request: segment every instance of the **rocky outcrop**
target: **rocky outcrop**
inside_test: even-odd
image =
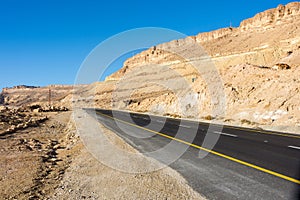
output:
[[[299,76],[300,72],[300,2],[295,2],[259,13],[250,19],[244,20],[238,28],[230,27],[206,33],[201,33],[195,36],[158,45],[140,53],[126,60],[122,69],[108,77],[106,82],[98,84],[94,98],[96,106],[105,108],[126,109],[141,112],[149,112],[164,115],[197,118],[206,120],[213,119],[219,119],[227,123],[246,126],[263,126],[292,127],[293,131],[300,130],[299,104],[300,100],[299,92],[300,88]],[[198,73],[190,66],[196,61],[200,62],[203,57],[210,61],[218,69],[226,99],[225,108],[227,113],[223,116],[212,114],[213,107],[221,101],[212,102],[211,95],[220,88],[214,85],[210,91],[206,80],[202,79],[207,75]],[[187,55],[191,60],[182,59],[179,55]],[[198,45],[191,45],[189,41],[194,41]],[[203,53],[198,55],[194,54],[195,50]],[[103,87],[111,85],[110,89]],[[213,76],[210,83],[214,82]],[[162,67],[166,66],[168,70]],[[185,80],[186,84],[181,81]]]
[[[295,20],[300,14],[300,2],[293,2],[286,5],[280,5],[276,8],[270,9],[266,11],[257,14],[252,18],[247,19],[241,22],[238,28],[231,27],[227,28],[224,28],[206,33],[202,33],[198,34],[195,38],[199,43],[205,42],[232,35],[237,35],[241,32],[248,31],[248,32],[263,31],[278,25],[288,23]]]
[[[242,21],[240,25],[240,29],[243,31],[254,31],[258,29],[262,29],[263,30],[269,28],[270,28],[274,25],[278,25],[283,24],[292,20],[294,20],[294,17],[298,16],[300,12],[300,6],[299,2],[292,2],[294,3],[290,3],[285,6],[284,5],[280,5],[276,8],[265,11],[254,16],[253,18]]]
[[[237,29],[232,27],[228,27],[230,28],[224,28],[217,30],[209,32],[203,33],[198,34],[195,38],[196,41],[200,43],[206,42],[208,41],[217,39],[222,37],[226,37],[226,36],[231,34],[237,31]]]
[[[0,107],[1,112],[0,117],[0,136],[4,136],[15,132],[18,130],[24,129],[30,127],[34,127],[39,126],[39,124],[47,120],[48,118],[47,116],[35,115],[31,113],[27,110],[22,107],[15,109],[11,109],[7,107]]]
[[[34,104],[30,106],[29,107],[29,108],[31,111],[36,113],[41,112],[62,112],[70,110],[66,107],[62,106],[42,106],[38,104]]]
[[[272,69],[279,70],[287,70],[292,68],[287,64],[283,63],[279,63],[275,64],[272,68]]]
[[[4,90],[9,89],[24,89],[28,88],[31,89],[35,88],[39,88],[39,86],[35,86],[21,85],[16,85],[18,86],[14,86],[11,88],[7,87],[9,88],[4,88]]]
[[[289,55],[296,52],[300,49],[300,2],[295,2],[285,5],[287,6],[280,5],[276,8],[265,11],[256,15],[252,18],[243,21],[238,28],[229,27],[205,33],[201,33],[195,36],[192,36],[185,39],[177,40],[155,46],[132,57],[125,61],[123,68],[106,79],[109,80],[117,80],[136,66],[146,65],[150,63],[161,64],[170,64],[179,58],[164,50],[166,49],[173,50],[183,46],[187,47],[186,43],[191,39],[199,43],[199,47],[195,48],[202,48],[210,56],[214,63],[219,68],[245,63],[261,66],[271,67],[280,62]],[[198,49],[186,48],[187,53]],[[291,67],[296,65],[292,62],[287,62]]]

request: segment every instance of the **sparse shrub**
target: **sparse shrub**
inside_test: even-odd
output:
[[[241,123],[250,125],[254,125],[257,123],[253,122],[252,122],[246,119],[243,119],[242,118]]]
[[[206,115],[208,116],[206,116],[202,118],[206,120],[210,120],[215,119],[210,115]]]

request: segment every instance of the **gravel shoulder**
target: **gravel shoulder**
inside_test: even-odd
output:
[[[72,162],[69,168],[67,169],[63,179],[55,191],[53,195],[49,196],[49,199],[205,199],[192,189],[192,188],[188,186],[186,181],[179,173],[168,167],[161,170],[147,173],[139,173],[137,174],[121,172],[105,165],[100,162],[90,154],[80,140],[78,143],[81,149],[78,155]],[[111,131],[99,123],[99,125],[109,139],[120,148],[133,152],[136,150]]]

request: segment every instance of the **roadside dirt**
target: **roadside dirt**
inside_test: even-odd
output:
[[[182,176],[172,169],[168,167],[157,171],[146,173],[127,173],[116,170],[103,164],[90,154],[80,141],[79,147],[82,149],[78,156],[73,160],[69,168],[67,169],[63,179],[53,194],[48,199],[130,199],[204,199],[188,185],[186,181]],[[111,131],[107,129],[99,123],[99,125],[111,142],[119,148],[131,152],[136,152],[136,150]]]
[[[55,189],[62,178],[66,169],[71,162],[72,157],[78,149],[72,146],[77,139],[74,136],[74,130],[73,126],[69,121],[71,112],[64,112],[58,113],[47,113],[47,115],[50,119],[40,124],[36,127],[25,128],[9,134],[2,135],[0,138],[0,194],[0,199],[42,199],[46,194],[50,193]]]
[[[48,120],[41,122],[38,126],[17,130],[11,134],[0,135],[0,199],[204,199],[188,186],[184,178],[172,169],[168,168],[154,172],[140,174],[124,173],[108,167],[101,163],[90,154],[84,146],[76,132],[76,128],[72,119],[72,111],[66,112],[49,112],[41,114],[42,117],[47,115]],[[110,140],[114,141],[114,145],[129,151],[137,151],[109,130],[105,128],[105,133]],[[103,128],[102,124],[98,124]]]

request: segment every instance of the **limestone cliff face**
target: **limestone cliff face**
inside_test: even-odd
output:
[[[286,23],[286,22],[294,20],[294,18],[298,16],[300,11],[300,4],[297,2],[292,2],[294,3],[290,3],[285,6],[284,5],[280,5],[276,8],[265,11],[266,12],[259,13],[253,17],[253,18],[242,21],[240,25],[240,29],[243,31],[261,29],[265,29],[270,28],[275,25],[278,25]]]
[[[222,37],[226,37],[226,36],[231,34],[237,31],[237,28],[230,27],[228,28],[224,28],[217,30],[209,32],[203,33],[198,34],[195,38],[197,42],[201,43],[217,39]]]
[[[187,39],[192,39],[199,43],[207,53],[214,61],[216,66],[221,68],[226,66],[244,63],[270,67],[277,63],[289,53],[295,51],[300,48],[300,32],[299,28],[300,22],[300,2],[295,2],[285,5],[287,6],[280,5],[276,8],[259,13],[252,18],[242,21],[239,28],[234,28],[231,27],[205,33],[201,33],[196,36],[192,36]],[[161,49],[168,49],[177,48],[184,45],[186,43],[185,39],[182,40],[172,41],[164,44],[158,45],[140,53],[127,60],[121,70],[107,78],[107,80],[117,80],[134,67],[149,63],[162,63],[169,64],[177,59]],[[188,49],[188,51],[193,51],[193,49]],[[162,46],[167,48],[161,48]],[[292,65],[294,63],[288,63]]]
[[[201,42],[205,42],[232,35],[236,35],[240,32],[247,31],[251,32],[254,31],[264,31],[267,29],[274,28],[274,26],[291,22],[297,20],[300,14],[300,6],[299,2],[295,2],[285,5],[280,5],[276,8],[270,9],[266,11],[256,14],[253,18],[247,19],[241,22],[239,28],[228,27],[230,28],[224,28],[217,30],[205,33],[201,33],[196,36],[196,40],[201,43]]]
[[[300,72],[300,2],[295,2],[259,13],[252,18],[241,22],[240,27],[234,28],[230,27],[189,37],[185,39],[177,40],[155,46],[128,59],[121,70],[107,78],[107,83],[115,85],[115,90],[110,93],[111,103],[108,107],[113,107],[117,109],[128,109],[141,112],[150,112],[159,114],[206,119],[215,117],[231,124],[238,123],[244,125],[294,127],[293,131],[300,130],[299,104],[300,100],[299,92],[300,88],[299,76]],[[190,66],[196,61],[202,62],[204,55],[218,69],[226,99],[226,114],[222,116],[212,114],[212,110],[220,101],[212,101],[212,94],[219,89],[216,85],[209,91],[209,84],[215,81],[214,77],[204,80],[205,72],[200,75]],[[100,107],[107,107],[100,102],[110,102],[102,95],[98,95],[96,104]],[[186,55],[190,60],[185,60],[175,54]],[[182,78],[189,84],[187,88],[182,81]],[[190,45],[191,40],[200,45]],[[203,53],[198,55],[194,54],[196,50]],[[171,70],[167,70],[159,66],[166,66]],[[165,84],[172,87],[164,87]],[[198,114],[196,110],[202,110]]]

